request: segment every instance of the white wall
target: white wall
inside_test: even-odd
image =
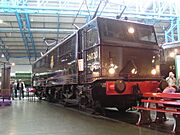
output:
[[[10,60],[8,64],[7,61],[3,59],[0,58],[0,78],[1,76],[1,70],[4,66],[3,62],[4,63],[6,63],[5,66],[11,67],[11,77],[15,77],[15,73],[19,73],[17,72],[24,73],[32,73],[32,65],[29,64],[29,60],[27,59],[16,59],[10,58]],[[15,63],[15,66],[10,65],[13,63]]]
[[[29,60],[24,58],[10,58],[10,60],[8,64],[6,60],[4,59],[6,58],[0,58],[0,77],[1,75],[1,68],[4,66],[3,63],[6,63],[5,66],[11,66],[11,76],[15,76],[15,73],[20,72],[32,73],[32,65],[30,65]],[[15,66],[10,65],[13,63],[15,63]]]
[[[32,66],[30,65],[14,65],[16,66],[11,66],[11,73],[22,72],[32,72]]]
[[[11,73],[22,72],[32,72],[32,65],[30,65],[29,60],[24,58],[10,58],[10,63],[15,63],[15,66],[11,66]]]

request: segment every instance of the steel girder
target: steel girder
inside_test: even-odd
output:
[[[7,47],[6,46],[4,42],[0,36],[0,49],[2,53],[3,55],[4,53],[4,56],[9,63],[10,54]]]
[[[180,41],[180,17],[176,18],[172,18],[171,21],[169,28],[165,31],[165,42],[168,43],[169,42]]]
[[[107,16],[114,17],[120,13],[124,6],[128,6],[125,12],[124,13],[125,16],[129,17],[133,17],[145,19],[167,20],[171,17],[177,17],[180,15],[180,11],[178,7],[179,2],[177,1],[179,0],[148,0],[150,1],[144,0],[140,0],[136,1],[130,0],[119,0],[118,2],[114,0],[105,0],[101,0],[104,5],[106,5],[107,6],[103,9],[104,6],[101,7],[98,12],[97,15],[102,14],[102,16]],[[75,15],[79,9],[79,5],[81,5],[83,1],[84,0],[75,0],[77,1],[71,0],[0,0],[0,12],[17,13],[41,14],[50,14],[71,15]],[[98,5],[100,0],[86,0],[86,2],[88,6],[88,10],[87,11],[87,6],[83,6],[79,15],[84,16],[93,15]]]
[[[29,18],[29,14],[25,13],[16,13],[16,16],[18,23],[21,35],[23,39],[23,40],[26,50],[30,63],[35,60],[37,59],[37,54],[35,45],[32,33],[30,29],[31,27]]]
[[[132,0],[118,0],[120,1],[114,0],[75,0],[77,1],[71,0],[0,0],[0,12],[12,13],[25,14],[55,14],[69,16],[74,16],[78,13],[79,16],[83,16],[87,18],[87,21],[93,16],[100,1],[102,6],[100,8],[97,13],[97,16],[101,15],[104,16],[110,17],[114,17],[120,14],[124,7],[125,6],[127,7],[123,15],[124,18],[124,16],[148,20],[146,19],[153,20],[154,20],[155,23],[161,20],[165,20],[167,21],[171,20],[171,24],[168,30],[166,30],[165,34],[165,38],[166,42],[172,42],[170,41],[180,40],[180,28],[179,24],[180,10],[178,6],[180,4],[179,0],[140,0],[136,1]],[[78,6],[82,4],[81,10],[79,11],[80,7]],[[56,32],[59,33],[59,30]]]
[[[53,33],[57,33],[57,30],[55,29],[44,29],[46,28],[43,29],[31,28],[31,32],[36,33],[43,33],[41,32],[45,33],[49,33],[49,32]],[[20,29],[18,28],[0,28],[0,32],[15,32],[19,33],[20,31]],[[76,31],[77,30],[69,29],[61,29],[63,28],[59,29],[59,34],[68,33],[72,33]]]
[[[59,38],[59,34],[61,33],[59,33],[60,27],[60,17],[58,13],[58,17],[57,28],[57,40]]]

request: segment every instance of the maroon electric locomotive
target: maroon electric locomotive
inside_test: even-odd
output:
[[[159,46],[158,46],[154,28],[153,26],[133,22],[125,20],[112,19],[108,18],[96,17],[62,42],[55,46],[35,62],[33,64],[33,86],[39,91],[44,91],[45,98],[50,101],[60,101],[69,104],[76,104],[82,107],[91,107],[91,108],[99,106],[103,108],[106,107],[115,107],[122,111],[134,106],[144,92],[156,92],[158,88],[162,87],[160,72],[160,63]]]

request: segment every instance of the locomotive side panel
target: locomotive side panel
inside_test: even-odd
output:
[[[59,44],[51,50],[36,62],[33,65],[33,73],[37,74],[35,76],[38,78],[39,82],[38,84],[41,85],[41,82],[46,84],[46,86],[62,85],[67,84],[76,84],[78,83],[78,79],[77,54],[77,47],[76,34],[75,34],[69,38],[62,43]],[[44,79],[44,83],[43,81]]]

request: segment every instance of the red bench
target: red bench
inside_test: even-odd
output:
[[[180,93],[169,94],[167,93],[147,93],[143,94],[143,99],[141,99],[141,103],[143,103],[139,106],[135,106],[134,108],[139,109],[139,119],[136,125],[149,124],[152,122],[161,123],[167,120],[166,117],[165,113],[169,113],[173,114],[173,118],[175,119],[174,125],[172,131],[174,133],[180,132],[180,101],[176,101],[179,100],[180,100]],[[150,111],[156,111],[156,117],[155,121],[152,121],[150,114]],[[155,104],[155,107],[153,107],[149,104],[153,104],[151,103]]]
[[[27,88],[28,100],[36,101],[35,100],[35,98],[36,94],[35,96],[36,90],[36,89],[31,87],[29,88]],[[31,96],[31,100],[30,98]]]

